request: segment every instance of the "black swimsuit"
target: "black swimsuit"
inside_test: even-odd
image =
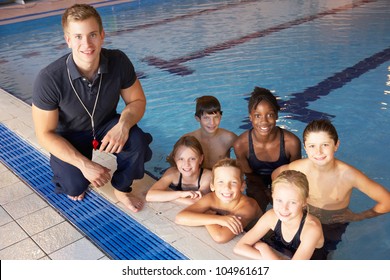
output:
[[[280,252],[286,256],[291,258],[293,257],[301,242],[300,238],[304,224],[306,219],[307,213],[305,210],[299,227],[294,237],[290,242],[286,242],[282,235],[281,226],[281,222],[279,219],[274,229],[273,233],[261,239],[263,241],[276,250]],[[310,259],[313,260],[326,260],[327,258],[328,252],[324,246],[321,248],[316,248],[313,253]]]
[[[282,234],[281,222],[279,219],[274,229],[274,234],[275,242],[280,243],[280,245],[284,247],[284,248],[292,251],[296,251],[298,248],[301,242],[300,237],[305,221],[307,214],[307,212],[305,211],[301,220],[300,225],[296,233],[293,238],[290,242],[285,241]]]
[[[168,187],[175,191],[183,191],[182,184],[182,174],[180,173],[179,181],[177,185],[172,184]],[[203,171],[203,167],[202,169],[201,167],[199,176],[198,181],[198,185],[196,190],[199,190],[200,188],[200,183]],[[184,189],[187,191],[188,190],[192,190],[189,188]]]
[[[257,158],[254,150],[252,136],[252,129],[248,132],[249,148],[249,156],[248,161],[249,165],[255,174],[261,175],[266,186],[270,186],[271,182],[272,182],[271,177],[272,172],[277,168],[285,164],[291,163],[287,157],[285,152],[284,135],[283,129],[279,128],[280,130],[280,155],[278,160],[274,162],[262,161]]]

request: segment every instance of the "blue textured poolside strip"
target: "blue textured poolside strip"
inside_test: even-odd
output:
[[[0,160],[11,169],[24,181],[29,185],[49,203],[96,244],[100,248],[113,259],[126,260],[182,260],[187,258],[181,253],[143,226],[117,207],[93,191],[88,191],[82,203],[69,200],[65,195],[61,195],[54,193],[54,186],[51,180],[52,174],[47,157],[2,124],[0,124]]]

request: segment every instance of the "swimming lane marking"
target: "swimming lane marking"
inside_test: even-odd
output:
[[[213,8],[210,8],[196,11],[182,15],[177,16],[169,18],[166,18],[158,21],[137,25],[134,27],[124,29],[110,32],[108,33],[110,36],[114,35],[118,35],[131,32],[138,31],[141,29],[145,29],[164,24],[193,17],[198,16],[202,14],[208,14],[216,11],[220,11],[225,9],[230,8],[244,4],[253,3],[251,2],[256,2],[259,0],[245,0],[235,3],[230,3],[222,5],[217,6]]]
[[[338,13],[346,10],[355,8],[368,3],[375,2],[377,0],[364,0],[353,4],[349,4],[313,15],[297,19],[284,23],[275,26],[267,29],[254,32],[242,37],[226,41],[213,46],[208,47],[202,50],[193,52],[185,56],[176,58],[171,60],[166,60],[153,56],[147,56],[141,60],[144,61],[151,65],[177,75],[184,76],[192,74],[195,71],[181,64],[192,60],[202,58],[216,52],[225,50],[247,42],[251,40],[263,37],[286,29],[295,26],[330,15]]]
[[[389,47],[365,59],[360,61],[354,65],[332,75],[314,86],[306,88],[303,92],[299,92],[290,94],[291,98],[285,101],[279,102],[282,113],[290,113],[287,118],[297,120],[308,124],[311,120],[325,118],[330,119],[336,117],[330,114],[313,110],[306,108],[309,106],[309,102],[313,102],[324,96],[326,96],[331,92],[342,87],[346,84],[375,68],[390,60],[390,45]],[[248,118],[247,117],[239,128],[248,129],[252,126]]]

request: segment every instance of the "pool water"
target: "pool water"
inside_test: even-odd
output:
[[[148,100],[147,111],[139,126],[153,135],[153,158],[146,166],[149,173],[157,177],[169,166],[165,160],[179,136],[200,127],[194,118],[195,99],[202,95],[215,95],[220,101],[224,111],[221,126],[234,132],[240,134],[250,127],[247,109],[247,100],[254,86],[269,88],[279,97],[283,109],[280,114],[278,124],[293,132],[302,139],[302,132],[308,122],[317,118],[329,118],[337,128],[341,143],[337,157],[361,170],[371,178],[390,189],[390,151],[387,147],[390,128],[390,32],[390,2],[386,0],[371,0],[354,1],[340,0],[240,1],[228,0],[156,1],[151,0],[133,2],[99,8],[106,32],[105,47],[122,49],[134,63]],[[31,103],[32,84],[38,71],[52,61],[69,52],[63,38],[59,15],[26,22],[0,26],[0,86],[26,102]],[[390,219],[388,214],[369,220],[350,224],[338,248],[332,255],[332,259],[390,259]],[[374,202],[359,192],[354,192],[351,204],[352,211],[360,212],[373,206]],[[124,107],[122,102],[118,107],[119,111]]]

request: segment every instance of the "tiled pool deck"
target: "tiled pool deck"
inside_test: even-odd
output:
[[[0,238],[0,259],[98,259],[107,258],[104,252],[100,251],[83,233],[79,231],[35,192],[11,170],[1,163],[0,168]],[[0,95],[0,122],[25,139],[33,145],[37,145],[34,135],[31,119],[31,110],[29,106],[1,90]]]

